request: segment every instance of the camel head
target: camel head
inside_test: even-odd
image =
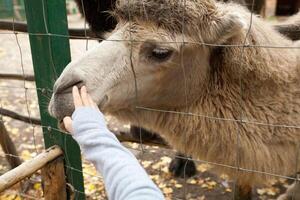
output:
[[[49,111],[55,117],[60,119],[72,113],[73,109],[71,92],[74,85],[80,86],[85,85],[94,100],[99,106],[102,111],[114,114],[120,111],[133,110],[138,106],[150,107],[157,109],[172,109],[186,106],[188,96],[188,103],[192,103],[206,90],[211,70],[210,66],[211,52],[214,47],[202,44],[225,44],[242,33],[244,27],[243,16],[228,9],[227,5],[209,0],[188,0],[184,1],[176,0],[119,0],[113,14],[119,22],[116,29],[108,35],[107,39],[78,59],[71,62],[65,69],[54,85],[54,92],[49,105]]]

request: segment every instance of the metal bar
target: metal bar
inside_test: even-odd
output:
[[[27,33],[27,23],[21,22],[14,22],[6,20],[0,20],[0,30],[7,30],[21,32]],[[98,36],[90,30],[86,30],[82,28],[71,28],[67,31],[69,32],[70,39],[87,39],[84,37],[90,37],[94,38]],[[101,38],[102,37],[98,38],[101,39]]]
[[[68,35],[68,30],[66,12],[66,4],[64,0],[25,0],[25,7],[30,41],[35,77],[37,88],[44,88],[37,91],[38,96],[45,143],[46,147],[57,145],[63,149],[65,157],[65,167],[67,178],[67,182],[72,185],[77,192],[75,195],[75,199],[84,199],[85,197],[84,193],[82,169],[80,151],[78,144],[69,136],[58,131],[57,126],[57,121],[48,115],[47,108],[48,100],[51,93],[54,81],[58,77],[65,67],[71,60],[70,55],[69,39],[66,37],[52,37],[48,34]],[[35,33],[45,33],[42,35],[35,35]]]

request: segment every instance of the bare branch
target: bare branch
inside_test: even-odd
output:
[[[0,177],[0,192],[12,186],[25,178],[30,176],[38,170],[45,166],[48,163],[52,161],[63,154],[63,152],[60,147],[56,146],[53,146],[42,153],[38,155],[32,159],[24,162],[22,164],[15,168],[7,172],[1,176]]]
[[[14,74],[6,74],[8,73],[1,74],[0,72],[0,79],[18,80],[33,81],[35,81],[34,75],[30,75]]]
[[[20,165],[22,162],[19,156],[18,155],[16,148],[11,138],[10,137],[8,132],[5,127],[3,122],[0,121],[0,143],[5,154],[7,160],[12,168],[14,168]]]
[[[41,125],[41,120],[37,118],[32,118],[25,116],[21,115],[17,113],[6,109],[0,108],[0,115],[1,115],[12,118],[18,120],[28,123],[37,125]]]

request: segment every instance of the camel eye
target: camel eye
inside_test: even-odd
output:
[[[154,48],[151,53],[151,58],[156,60],[157,61],[162,62],[168,60],[171,56],[173,52],[172,50],[165,48],[161,48],[161,47],[159,48]]]

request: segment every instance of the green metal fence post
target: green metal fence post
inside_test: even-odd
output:
[[[68,35],[68,30],[66,14],[66,5],[65,0],[25,0],[25,7],[28,26],[28,30],[30,35],[30,42],[35,75],[37,90],[39,101],[41,117],[43,127],[44,139],[46,148],[56,144],[60,146],[64,151],[65,163],[65,167],[68,183],[74,187],[75,191],[75,199],[85,199],[82,172],[80,150],[76,142],[71,137],[61,133],[56,129],[57,125],[57,121],[49,116],[47,109],[47,103],[51,94],[53,84],[55,80],[70,61],[70,51]]]

